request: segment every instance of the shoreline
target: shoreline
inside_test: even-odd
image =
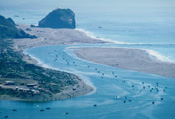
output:
[[[32,102],[46,102],[50,101],[65,100],[73,98],[80,96],[91,94],[94,90],[93,88],[86,84],[85,83],[83,80],[78,80],[78,84],[77,84],[72,87],[73,86],[68,86],[64,87],[63,91],[59,93],[54,94],[52,98],[44,97],[39,97],[39,99],[37,98],[24,99],[16,97],[15,97],[8,95],[1,95],[0,98],[1,101],[17,101]],[[72,88],[76,88],[75,92],[74,90],[73,92]]]
[[[104,43],[103,41],[95,39],[93,39],[87,36],[85,33],[70,29],[61,29],[41,28],[33,28],[26,25],[19,25],[18,28],[20,28],[29,33],[30,34],[34,34],[38,37],[34,39],[27,39],[29,38],[21,39],[13,39],[13,50],[21,54],[23,59],[21,59],[29,64],[31,64],[44,68],[45,70],[49,70],[58,71],[64,73],[64,71],[59,71],[58,69],[54,69],[51,67],[46,67],[41,64],[34,58],[27,54],[23,52],[24,50],[29,48],[43,46],[55,45],[70,44],[78,44],[86,43],[84,44],[91,43]],[[92,87],[87,84],[78,76],[78,78],[73,80],[78,83],[72,85],[66,86],[64,86],[64,90],[63,88],[60,93],[53,94],[51,99],[49,96],[48,98],[48,91],[46,94],[42,93],[43,95],[39,99],[35,98],[39,96],[36,96],[28,99],[28,98],[23,99],[16,97],[15,97],[8,95],[2,95],[0,96],[0,100],[6,100],[25,101],[34,101],[40,102],[44,101],[59,100],[68,99],[79,96],[92,93],[94,90]],[[6,89],[12,91],[15,90],[11,87],[10,87]],[[31,29],[29,32],[27,29],[27,28]],[[69,73],[70,75],[74,75],[75,74]],[[46,100],[44,99],[45,97],[46,99]]]
[[[85,48],[80,48],[74,49],[74,52],[76,55],[78,57],[85,60],[96,63],[110,66],[118,68],[132,70],[140,72],[149,74],[153,74],[165,77],[171,78],[175,78],[175,73],[174,75],[175,67],[175,63],[162,61],[156,58],[152,58],[148,52],[146,50],[142,49],[123,48],[96,48],[98,47],[91,48],[83,47]]]
[[[173,63],[174,65],[175,61],[173,61],[170,59],[164,56],[153,50],[143,49],[141,50],[145,50],[151,58],[159,60],[163,62],[166,62]]]
[[[84,33],[89,37],[93,39],[104,41],[105,43],[109,43],[120,44],[127,44],[127,43],[119,41],[114,41],[116,40],[109,39],[98,37],[97,37],[94,35],[92,35],[94,34],[90,32],[83,29],[74,29],[76,30]]]
[[[127,45],[132,44],[135,45],[133,44],[141,45],[145,43],[129,43],[125,42],[117,41],[110,39],[103,38],[97,37],[90,32],[83,29],[74,29],[76,30],[84,33],[88,36],[92,38],[106,42],[108,45],[108,43],[111,44],[126,44]],[[153,50],[138,48],[142,50],[146,50],[146,51],[150,56],[151,57],[155,58],[164,62],[168,62],[175,63],[175,60],[169,58],[161,54],[156,51]],[[137,49],[135,48],[129,48],[132,49]],[[155,45],[155,43],[152,44]],[[167,43],[166,45],[168,45]],[[115,46],[114,48],[116,48]],[[126,48],[128,48],[127,46]]]
[[[64,71],[60,69],[53,67],[50,66],[46,64],[41,61],[39,60],[41,59],[39,59],[34,56],[30,54],[25,52],[24,54],[25,54],[32,58],[33,61],[31,61],[35,63],[34,64],[39,66],[42,67],[46,68],[47,70],[47,68],[50,69],[59,71],[66,72],[71,74],[75,74],[72,72]],[[93,93],[95,90],[96,92],[96,87],[92,84],[90,84],[92,83],[85,80],[84,79],[83,77],[83,82],[89,86],[93,88],[94,89],[90,91],[92,92],[87,93],[87,95]],[[29,64],[31,60],[27,60],[27,61]]]
[[[82,44],[88,44],[105,43],[110,43],[112,42],[107,42],[97,38],[93,38],[89,36],[84,32],[79,31],[75,29],[59,29],[45,28],[35,27],[31,27],[28,25],[24,25],[20,24],[19,23],[18,28],[22,29],[26,32],[32,35],[36,35],[38,37],[34,39],[26,39],[28,38],[22,39],[14,39],[14,49],[19,50],[17,51],[23,50],[29,48],[41,46],[58,45],[65,45]],[[27,30],[27,28],[29,29],[31,30]]]
[[[44,28],[34,27],[34,28],[27,25],[19,25],[18,27],[22,29],[28,33],[32,35],[36,35],[38,37],[35,39],[14,39],[14,45],[13,50],[21,52],[24,57],[24,59],[22,59],[28,63],[33,64],[45,68],[50,68],[55,70],[56,69],[49,66],[45,66],[47,67],[43,66],[41,61],[41,63],[31,56],[24,53],[24,50],[30,48],[42,46],[60,45],[87,44],[112,43],[110,42],[106,42],[97,38],[93,38],[89,36],[85,33],[77,30],[76,28],[75,30],[69,29],[58,29]],[[75,53],[78,57],[95,63],[103,64],[115,67],[120,68],[138,71],[145,73],[155,74],[167,77],[169,77],[168,75],[166,72],[152,72],[155,70],[151,70],[151,72],[147,72],[143,67],[142,62],[144,61],[141,60],[145,59],[150,63],[154,62],[153,66],[154,65],[162,63],[164,64],[159,67],[164,69],[164,65],[171,65],[171,63],[169,64],[164,63],[166,62],[155,61],[155,59],[151,59],[151,58],[147,52],[141,49],[120,48],[96,48],[92,47],[90,48],[77,48],[80,49],[75,52]],[[90,86],[86,84],[85,84],[83,80],[79,81],[80,86],[79,90],[76,90],[76,93],[69,90],[73,88],[67,87],[68,88],[63,91],[63,93],[57,94],[56,97],[60,97],[60,99],[67,99],[87,94],[93,92],[94,89]],[[130,51],[136,55],[138,59],[132,62],[127,61],[121,58],[124,57],[128,57],[126,56],[130,54]],[[114,58],[112,61],[109,58],[114,55],[113,54],[109,56],[110,53],[114,53],[117,51],[112,49],[120,49],[116,52],[121,53],[121,51],[123,55],[118,55],[115,59],[120,59],[120,61],[118,60],[118,62],[114,62]],[[137,62],[138,64],[137,60],[141,57],[143,59],[138,61],[142,64],[140,64],[135,66],[133,62]],[[99,62],[105,59],[105,57],[109,59],[104,62]],[[100,53],[101,54],[97,57],[93,55]],[[101,50],[99,49],[109,49],[109,51]],[[175,75],[171,76],[170,75],[171,78],[173,77],[174,79]],[[30,31],[26,30],[29,27]],[[84,54],[88,55],[85,58]],[[98,61],[94,61],[95,58]],[[112,62],[114,63],[112,65],[111,62]],[[118,64],[116,67],[116,63]],[[126,64],[123,66],[121,65]],[[141,55],[144,54],[146,55]]]

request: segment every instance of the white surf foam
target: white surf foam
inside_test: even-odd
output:
[[[53,67],[50,66],[44,63],[38,58],[26,52],[22,52],[25,54],[29,56],[33,59],[37,61],[37,64],[42,66],[42,67],[51,69],[55,70],[59,70],[57,68]]]
[[[153,58],[161,61],[168,62],[174,62],[168,58],[169,57],[164,56],[161,54],[155,51],[146,49],[146,52]]]
[[[88,36],[94,39],[100,40],[103,41],[110,42],[116,44],[128,44],[124,42],[123,42],[110,39],[108,39],[97,37],[95,35],[94,36],[92,32],[87,31],[83,29],[74,29],[76,30],[84,33]]]

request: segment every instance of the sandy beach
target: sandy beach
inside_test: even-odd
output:
[[[57,29],[47,28],[31,27],[28,25],[23,25],[19,24],[18,27],[19,28],[23,29],[26,32],[32,35],[34,35],[38,37],[35,39],[15,39],[14,41],[15,45],[14,46],[16,50],[21,50],[33,47],[41,46],[56,45],[81,44],[87,44],[102,43],[106,43],[106,42],[99,39],[92,38],[89,36],[88,36],[83,32],[77,30],[69,29]],[[25,29],[29,28],[31,31]]]
[[[96,63],[108,65],[114,67],[125,69],[133,70],[145,73],[158,75],[171,78],[175,78],[175,64],[168,62],[164,62],[150,57],[148,53],[144,50],[139,49],[119,48],[99,48],[95,47],[97,48],[75,48],[75,54],[80,58]],[[88,36],[83,32],[77,30],[67,29],[60,29],[42,28],[34,27],[34,28],[27,25],[19,25],[18,27],[33,35],[35,35],[38,37],[35,39],[14,39],[14,49],[17,51],[23,52],[23,50],[28,48],[42,46],[56,45],[79,44],[87,44],[106,43],[108,43],[99,39],[94,39]],[[77,90],[76,91],[72,91],[72,87],[67,87],[60,93],[56,94],[53,98],[58,99],[67,99],[78,96],[86,94],[94,90],[93,89],[93,88],[87,85],[81,80],[79,80],[77,85],[75,86]],[[23,54],[24,57],[23,60],[29,63],[36,64],[34,65],[39,65],[37,61],[31,58],[29,55]],[[31,30],[26,30],[28,28]]]
[[[152,58],[146,51],[146,50],[137,49],[121,48],[82,48],[80,49],[76,49],[76,55],[81,58],[92,62],[103,64],[115,67],[126,69],[133,70],[145,73],[154,74],[162,76],[171,78],[175,78],[175,65],[174,63],[161,61],[157,59]],[[19,50],[21,51],[28,48],[40,46],[54,45],[69,44],[88,44],[105,43],[109,43],[98,39],[92,38],[88,36],[83,32],[77,30],[67,29],[57,29],[45,28],[31,27],[28,25],[23,25],[19,24],[18,27],[33,35],[37,35],[37,39],[15,39],[14,42],[14,46],[15,50]],[[32,58],[26,58],[30,60],[27,60],[28,62],[32,62],[36,64],[36,61],[31,60],[31,59]],[[31,29],[30,31],[26,30],[27,28]]]
[[[75,50],[76,55],[81,58],[89,61],[101,64],[109,65],[110,66],[119,68],[133,70],[141,72],[150,74],[154,74],[159,75],[164,77],[175,78],[175,64],[173,63],[161,61],[155,58],[152,58],[146,51],[146,50],[137,49],[121,48],[81,48]]]

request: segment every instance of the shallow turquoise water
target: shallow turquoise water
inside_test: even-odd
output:
[[[14,101],[0,101],[0,118],[4,118],[5,115],[9,115],[9,119],[66,119],[64,118],[73,119],[75,118],[80,119],[130,119],[171,119],[175,117],[174,109],[175,111],[175,80],[154,75],[150,75],[132,71],[119,69],[92,63],[82,60],[76,58],[69,49],[65,48],[69,46],[51,46],[47,47],[41,47],[29,49],[26,52],[40,59],[41,63],[48,64],[44,66],[49,66],[57,69],[66,71],[80,76],[89,84],[94,86],[97,90],[92,94],[61,101],[56,101],[40,103],[30,103]],[[14,19],[16,23],[31,24],[36,24],[51,11],[57,7],[70,8],[76,13],[77,28],[91,33],[87,33],[93,36],[121,42],[124,44],[77,45],[78,47],[82,47],[86,46],[91,47],[121,47],[145,49],[154,50],[172,61],[175,61],[175,34],[175,0],[103,0],[97,0],[93,1],[89,0],[84,1],[80,0],[29,0],[22,1],[18,0],[9,1],[5,0],[0,0],[0,14]],[[159,93],[155,89],[151,93],[148,85],[154,88],[157,82],[159,83]],[[76,66],[72,63],[68,66],[63,57],[72,62],[76,62]],[[39,110],[47,107],[51,107],[51,110],[45,110],[43,113]],[[58,60],[54,63],[55,55],[59,55]],[[120,99],[115,99],[114,96],[120,96]],[[65,116],[64,112],[69,112],[69,114]],[[17,109],[17,112],[13,112],[12,109]],[[97,103],[97,108],[92,106]],[[163,102],[159,99],[163,97]],[[156,101],[153,106],[152,101]],[[15,15],[19,15],[19,17],[15,17]],[[102,73],[104,73],[103,79],[102,77]],[[134,89],[133,91],[132,85],[134,85]],[[165,92],[163,90],[168,87]],[[128,99],[124,99],[126,95]],[[126,104],[122,102],[126,100]],[[96,67],[99,71],[95,70]],[[129,100],[133,100],[130,103]]]
[[[40,47],[28,49],[26,52],[35,57],[40,59],[40,63],[45,64],[57,69],[70,72],[80,76],[90,85],[94,86],[96,90],[92,93],[88,95],[82,96],[67,100],[61,101],[57,101],[38,103],[30,103],[14,101],[0,101],[0,118],[3,118],[4,115],[8,115],[9,118],[16,119],[62,119],[68,118],[72,119],[74,118],[91,119],[114,119],[118,118],[123,119],[150,119],[172,119],[175,115],[173,110],[175,110],[175,95],[174,90],[175,80],[154,75],[150,75],[128,70],[124,70],[103,65],[96,64],[81,60],[77,58],[72,54],[71,50],[66,48],[68,46],[49,46],[45,47]],[[44,112],[40,112],[40,109],[43,109],[47,107],[51,107],[51,110],[45,110]],[[158,88],[159,92],[158,93],[155,89],[157,81],[159,84]],[[71,63],[67,66],[66,60]],[[12,109],[17,109],[17,112],[13,112]],[[58,54],[57,62],[54,60]],[[150,92],[150,88],[153,88],[154,88],[152,92]],[[117,99],[113,98],[116,96],[120,97]],[[63,114],[66,112],[70,113],[67,115]],[[97,107],[92,106],[96,103]],[[160,98],[164,98],[163,102]],[[151,103],[155,100],[155,104]],[[104,73],[104,76],[101,74]],[[131,86],[134,85],[134,88]],[[163,90],[167,90],[164,92]],[[132,100],[131,102],[128,100]],[[151,87],[149,88],[148,85]],[[75,64],[72,63],[75,62]],[[100,71],[100,73],[97,72]],[[144,82],[144,84],[141,83]],[[145,87],[145,89],[142,88]],[[167,87],[167,89],[164,88]],[[127,96],[127,98],[124,97]]]
[[[91,0],[81,1],[83,0],[49,0],[51,1],[45,0],[24,0],[26,1],[16,0],[10,1],[0,0],[1,4],[0,5],[0,14],[14,19],[16,23],[31,24],[36,24],[50,12],[54,9],[58,7],[65,8],[71,8],[75,12],[76,16],[77,28],[82,29],[92,36],[102,38],[108,39],[125,44],[144,44],[139,46],[140,48],[145,47],[144,45],[150,46],[148,48],[152,49],[162,54],[174,62],[175,56],[175,46],[174,48],[175,42],[175,1],[173,0],[127,0],[96,0],[92,2]],[[158,48],[155,44],[159,44],[161,46]],[[15,15],[19,15],[19,17],[15,17]],[[138,46],[135,45],[136,49]]]

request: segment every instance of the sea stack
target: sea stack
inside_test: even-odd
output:
[[[75,16],[74,12],[70,9],[64,9],[58,8],[56,9],[51,12],[44,18],[40,21],[39,22],[39,27],[55,28],[67,28],[72,29],[76,28]]]

